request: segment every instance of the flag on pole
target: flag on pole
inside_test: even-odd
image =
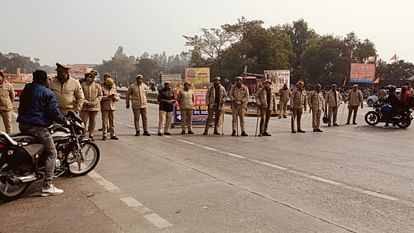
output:
[[[395,53],[390,59],[392,61],[396,62],[397,61],[397,57]]]

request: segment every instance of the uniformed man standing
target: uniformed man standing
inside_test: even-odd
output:
[[[313,132],[323,132],[320,128],[320,123],[321,115],[325,105],[325,101],[321,90],[321,85],[317,84],[314,91],[310,94],[309,101],[309,107],[312,112],[312,122]]]
[[[162,136],[163,134],[168,135],[172,135],[169,131],[171,124],[172,114],[173,110],[173,106],[175,102],[174,94],[171,88],[171,84],[169,80],[164,82],[164,86],[161,90],[160,89],[158,94],[159,110],[159,117],[158,132],[158,136]]]
[[[296,90],[293,91],[291,98],[290,104],[292,113],[291,122],[291,129],[292,133],[297,133],[295,132],[304,133],[306,132],[301,128],[301,118],[304,111],[306,111],[307,99],[307,94],[305,90],[304,89],[304,83],[303,81],[299,81],[296,85]],[[297,122],[297,131],[295,128],[295,119]]]
[[[347,122],[346,124],[349,126],[352,113],[353,113],[353,124],[356,125],[356,119],[359,105],[360,107],[361,105],[361,110],[363,107],[363,96],[362,92],[358,89],[358,85],[356,84],[354,84],[348,96],[348,110],[349,108]]]
[[[70,111],[74,112],[74,113],[78,114],[82,108],[84,100],[84,94],[81,85],[79,81],[69,76],[69,67],[64,66],[56,62],[57,70],[57,76],[52,79],[49,87],[55,94],[57,98],[58,103],[58,107],[61,113],[65,115]]]
[[[149,89],[147,85],[143,81],[144,78],[143,75],[136,75],[136,82],[130,85],[126,94],[126,108],[129,109],[130,105],[130,101],[131,99],[134,117],[134,121],[136,133],[135,136],[140,136],[139,120],[141,115],[143,124],[144,136],[150,136],[148,130],[147,121],[148,123],[147,116],[147,97]]]
[[[247,107],[249,92],[247,86],[243,85],[242,82],[242,77],[236,77],[235,80],[235,85],[232,86],[229,93],[229,97],[232,103],[232,132],[231,136],[236,136],[236,129],[238,126],[238,119],[240,119],[241,136],[248,136],[246,132],[245,133],[244,121],[244,117]]]
[[[102,86],[102,91],[103,95],[101,101],[101,108],[103,127],[103,140],[107,140],[107,134],[109,131],[111,140],[118,140],[118,138],[115,134],[114,118],[115,116],[115,103],[119,101],[120,97],[117,92],[116,87],[113,80],[110,75],[107,74],[104,82]]]
[[[268,133],[268,126],[272,111],[275,112],[276,108],[275,96],[273,91],[271,87],[271,81],[269,80],[265,80],[264,83],[264,87],[263,87],[257,91],[256,96],[256,102],[258,107],[260,111],[260,128],[259,137],[264,136],[270,136],[272,135]]]
[[[208,116],[205,127],[205,131],[204,131],[203,135],[208,135],[208,131],[214,114],[215,119],[214,132],[215,135],[219,135],[218,130],[220,119],[227,94],[225,88],[220,84],[221,80],[220,77],[215,77],[213,81],[213,85],[211,85],[208,89],[206,96],[206,101],[208,105]]]
[[[184,82],[184,87],[183,89],[179,91],[177,99],[179,104],[181,116],[181,124],[182,130],[181,134],[185,134],[185,130],[187,126],[188,134],[194,134],[192,130],[192,123],[193,107],[195,98],[194,93],[192,89],[190,89],[191,84],[187,81]]]
[[[280,98],[279,103],[280,111],[279,120],[283,115],[283,118],[287,118],[287,107],[289,100],[291,96],[291,92],[286,83],[282,86],[284,87],[279,90],[279,96]]]
[[[341,103],[342,98],[340,94],[337,90],[336,88],[336,84],[332,84],[331,86],[331,90],[327,93],[325,110],[326,109],[328,109],[328,125],[330,128],[331,124],[332,122],[333,124],[333,126],[338,126],[337,121],[337,115],[338,109]]]
[[[8,82],[6,82],[3,74],[0,70],[0,114],[3,120],[3,121],[5,128],[6,133],[9,134],[12,132],[12,120],[13,104],[15,96],[13,85]]]

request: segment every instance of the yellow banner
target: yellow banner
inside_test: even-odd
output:
[[[185,79],[193,84],[196,88],[196,89],[209,84],[210,82],[210,68],[208,67],[201,67],[199,68],[186,68],[185,73]]]

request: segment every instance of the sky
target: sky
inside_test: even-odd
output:
[[[139,56],[145,52],[152,54],[166,52],[167,56],[191,49],[184,46],[185,40],[182,36],[200,34],[200,28],[217,28],[224,24],[234,24],[243,16],[248,20],[263,20],[265,27],[289,23],[303,18],[313,30],[322,35],[330,34],[343,37],[350,32],[355,32],[359,39],[368,39],[374,43],[380,58],[387,61],[395,54],[402,60],[414,62],[414,13],[414,1],[408,0],[380,1],[367,0],[363,1],[357,0],[256,0],[252,1],[236,0],[123,0],[0,0],[0,53],[15,52],[27,56],[40,58],[41,65],[53,65],[57,62],[68,64],[98,64],[111,58],[118,46],[123,46],[127,55]]]

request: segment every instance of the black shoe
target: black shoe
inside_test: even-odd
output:
[[[331,124],[328,124],[328,127],[331,127]]]
[[[181,134],[185,134],[185,130],[183,130],[182,129]]]
[[[347,121],[346,125],[350,125],[349,121],[348,123]]]
[[[336,123],[334,123],[333,126],[340,126]]]
[[[317,128],[317,132],[324,132],[322,130],[318,129]]]
[[[357,125],[357,123],[355,122],[353,122],[353,125]]]
[[[136,131],[135,137],[136,136],[140,136],[140,131]]]
[[[248,134],[244,131],[242,131],[241,136],[248,136]]]
[[[265,132],[264,131],[263,136],[270,136],[272,135],[267,132]]]
[[[283,118],[287,118],[287,116],[283,116]]]
[[[112,140],[118,140],[120,139],[116,136],[114,135],[109,138]]]
[[[290,132],[295,133],[296,133],[296,130],[293,130]]]
[[[101,129],[98,129],[98,131],[103,131],[103,128],[99,128]]]
[[[158,135],[159,136],[163,136],[163,134],[159,132]]]
[[[317,129],[313,129],[313,132],[318,132]]]
[[[208,132],[206,131],[204,131],[203,135],[208,135]]]
[[[172,134],[168,132],[164,132],[164,135],[170,135]]]
[[[146,136],[151,136],[148,131],[144,131],[143,135]]]
[[[301,129],[299,129],[298,132],[301,133],[307,133]]]
[[[190,130],[189,132],[188,130],[188,134],[194,134],[194,132]]]
[[[214,135],[219,135],[221,134],[217,132],[219,131],[214,131]]]
[[[262,137],[264,135],[260,134],[259,133],[258,137]]]
[[[104,135],[102,139],[103,141],[107,140],[107,137],[105,136]]]
[[[233,130],[231,136],[236,136],[236,132],[237,131]]]
[[[281,117],[283,116],[279,116],[279,119],[283,118]]]

